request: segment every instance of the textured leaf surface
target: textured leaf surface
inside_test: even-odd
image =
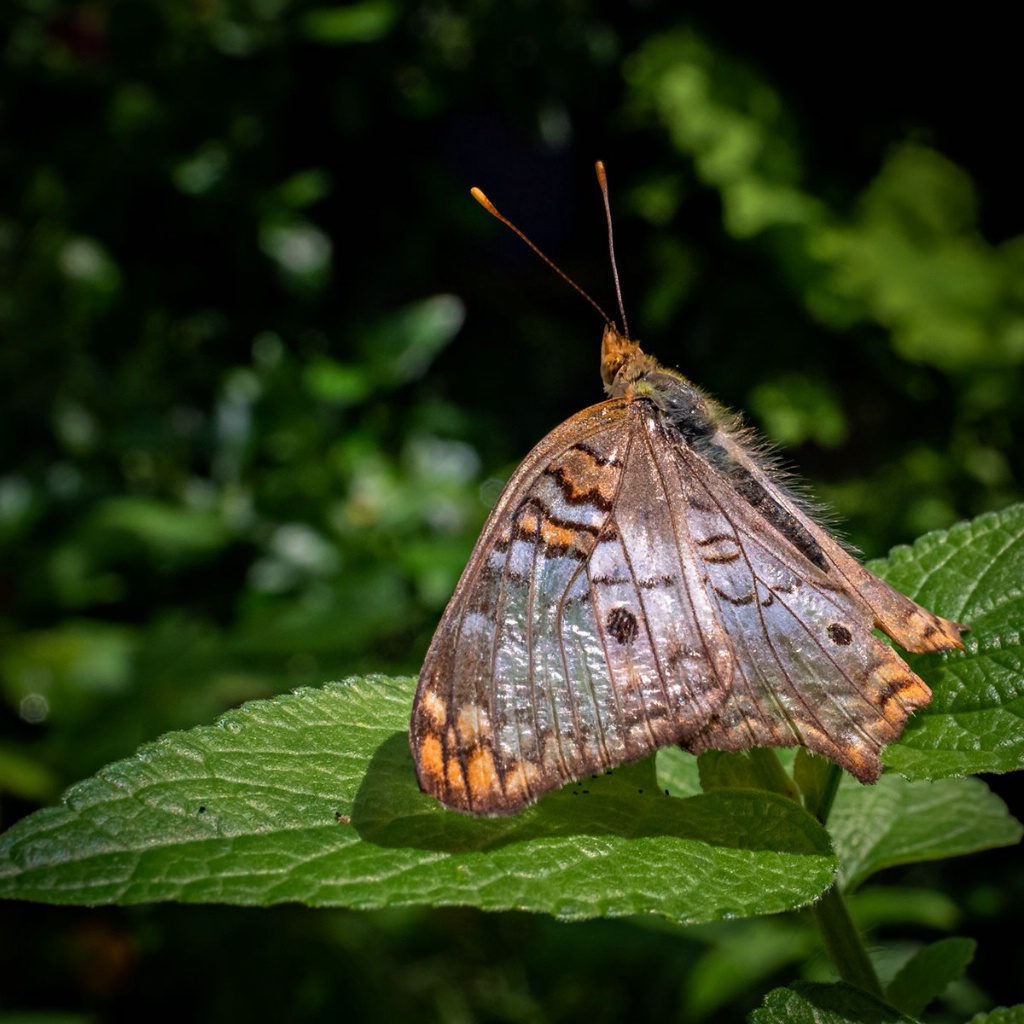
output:
[[[913,1018],[856,988],[845,984],[799,983],[790,988],[775,989],[768,994],[762,1007],[754,1011],[750,1017],[752,1024],[913,1024]]]
[[[851,890],[877,871],[900,864],[939,859],[1012,844],[1020,841],[1023,827],[1008,811],[1003,801],[978,779],[944,779],[933,782],[910,782],[897,776],[885,775],[875,786],[865,787],[844,779],[828,822],[840,863],[840,882]]]
[[[911,779],[932,779],[984,772],[1006,772],[1024,767],[1024,649],[1020,630],[1024,619],[1024,506],[1017,506],[923,537],[912,547],[896,549],[887,561],[870,567],[924,606],[970,626],[964,653],[921,656],[908,659],[934,690],[931,706],[912,715],[900,743],[887,748],[883,760],[888,767]]]
[[[979,1014],[971,1019],[970,1024],[1024,1024],[1024,1003],[1011,1007],[1000,1007],[988,1013]]]
[[[565,918],[652,912],[688,922],[771,912],[811,902],[829,885],[836,867],[826,833],[793,802],[771,795],[732,790],[672,800],[658,788],[653,759],[560,792],[512,819],[475,819],[447,811],[416,790],[406,730],[415,681],[371,677],[247,705],[215,725],[170,735],[69,790],[60,806],[36,812],[0,839],[0,893],[9,897],[68,903],[132,903],[165,900],[268,904],[284,901],[365,908],[422,903],[543,911]]]

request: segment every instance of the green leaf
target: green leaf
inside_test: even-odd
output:
[[[1004,1007],[998,1008],[988,1013],[976,1014],[968,1024],[1024,1024],[1024,1004],[1019,1004],[1012,1007]]]
[[[997,514],[986,514],[946,531],[928,534],[911,547],[894,549],[886,563],[872,563],[871,568],[922,605],[970,626],[964,653],[918,656],[907,659],[934,691],[931,705],[910,718],[900,742],[887,748],[883,757],[886,766],[910,779],[936,779],[986,772],[1001,773],[1024,768],[1024,650],[1019,626],[1024,618],[1024,506],[1017,505]]]
[[[316,8],[305,13],[300,22],[304,36],[316,42],[333,45],[376,42],[388,34],[396,21],[399,13],[396,5],[388,0],[365,0],[361,2],[342,6]]]
[[[685,1020],[704,1020],[745,993],[756,989],[780,971],[811,956],[818,947],[818,936],[799,916],[778,915],[770,918],[714,923],[686,930],[688,939],[708,942],[708,948],[690,970],[682,994],[684,1012],[679,1017]]]
[[[0,845],[0,889],[9,896],[58,902],[131,902],[172,899],[264,904],[282,900],[361,907],[424,903],[526,908],[568,917],[654,912],[688,923],[770,912],[807,904],[827,887],[834,864],[826,835],[793,800],[733,787],[728,778],[736,764],[714,756],[703,769],[718,788],[696,796],[694,761],[661,755],[658,779],[654,759],[551,796],[513,820],[473,820],[444,811],[416,791],[405,733],[413,683],[376,678],[249,705],[212,727],[168,737],[69,791],[63,806],[40,812],[13,828]],[[882,867],[1017,842],[1021,828],[982,784],[963,779],[913,784],[888,775],[877,788],[844,787],[832,821],[845,879],[852,887]],[[889,576],[917,599],[971,623],[976,643],[1018,612],[1011,574],[1019,569],[1024,513],[1019,508],[936,534],[892,555]],[[939,706],[961,707],[966,688],[948,694],[949,680],[978,674],[973,698],[988,697],[983,714],[1009,731],[1016,665],[991,659],[979,669],[977,649],[926,663]],[[954,745],[931,750],[933,776],[964,769]],[[1015,762],[1022,741],[1015,735],[988,753]],[[970,588],[962,582],[981,566],[980,581]],[[994,728],[974,730],[975,739],[1000,735]],[[688,799],[663,799],[665,787]]]
[[[669,791],[673,796],[682,797],[700,795],[703,791],[697,757],[677,747],[667,747],[659,750],[656,755],[657,782],[660,789]]]
[[[859,931],[866,933],[883,926],[896,925],[902,928],[912,925],[947,933],[957,926],[962,916],[961,909],[952,896],[934,889],[887,885],[866,886],[848,897],[847,902],[850,913]]]
[[[746,788],[776,792],[795,800],[799,794],[792,778],[784,769],[779,756],[774,749],[756,747],[745,751],[733,752],[710,750],[701,754],[697,759],[701,786],[705,792],[723,788],[728,789]]]
[[[170,555],[201,555],[221,549],[230,539],[230,533],[219,515],[149,498],[122,496],[107,499],[96,507],[90,525],[96,529],[122,531],[159,553]]]
[[[895,1006],[913,1016],[920,1015],[932,1000],[943,993],[951,982],[960,977],[973,958],[977,944],[973,940],[960,937],[950,937],[938,941],[918,951],[897,973],[886,989],[886,998]]]
[[[418,904],[466,904],[488,909],[527,909],[569,918],[654,912],[687,923],[774,912],[810,903],[828,887],[836,870],[827,835],[795,802],[767,793],[723,791],[681,799],[668,798],[659,790],[652,759],[551,795],[515,818],[476,819],[445,810],[417,790],[406,732],[415,680],[367,677],[247,705],[223,717],[217,725],[169,735],[69,790],[61,805],[32,814],[0,838],[0,896],[59,903],[132,903],[167,900],[265,905],[284,901],[363,908]]]
[[[750,1015],[751,1024],[912,1024],[912,1018],[859,989],[847,984],[797,983],[791,988],[775,989],[766,996],[763,1007],[756,1010]]]
[[[840,883],[850,891],[875,872],[900,864],[945,858],[1013,844],[1020,841],[1024,829],[1007,810],[1003,801],[978,779],[947,779],[934,782],[912,782],[886,774],[875,786],[866,787],[846,779],[838,792],[828,824],[840,863]]]

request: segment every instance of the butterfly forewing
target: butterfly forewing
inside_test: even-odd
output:
[[[594,610],[588,570],[589,558],[606,527],[618,489],[626,437],[621,425],[627,403],[613,400],[578,414],[542,441],[511,480],[490,517],[432,643],[420,677],[412,726],[412,743],[422,787],[449,805],[482,813],[509,812],[565,780],[609,763],[619,749],[608,750],[605,725],[611,695]]]

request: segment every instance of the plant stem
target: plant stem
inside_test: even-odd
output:
[[[881,998],[883,994],[880,983],[868,956],[866,949],[854,925],[845,902],[834,884],[812,908],[825,948],[837,969],[841,979]]]
[[[778,793],[791,799],[799,799],[799,789],[782,765],[775,750],[768,748],[760,748],[754,747],[748,753],[749,759],[756,771],[761,786],[766,790]]]
[[[862,940],[851,918],[844,899],[835,882],[812,910],[826,950],[842,979],[878,997],[883,997],[881,986]],[[798,754],[795,769],[795,776],[803,795],[804,806],[822,825],[826,826],[842,777],[842,772],[837,765],[821,758]]]
[[[842,778],[842,770],[836,765],[822,758],[804,754],[803,750],[798,753],[794,769],[795,778],[803,797],[804,806],[822,825],[826,825]]]

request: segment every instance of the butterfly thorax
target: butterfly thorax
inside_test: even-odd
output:
[[[780,486],[770,484],[770,468],[758,457],[757,449],[737,418],[678,372],[663,367],[657,360],[643,352],[636,341],[624,336],[612,325],[606,325],[602,344],[602,372],[609,396],[644,403],[659,422],[666,438],[689,446],[711,467],[729,481],[732,490],[758,511],[759,515],[819,568],[828,571],[828,564],[819,545],[785,498],[792,500]]]
[[[680,373],[665,368],[653,357],[643,352],[638,342],[621,334],[612,324],[605,327],[602,343],[602,374],[609,397],[645,400],[651,403],[666,421],[678,430],[689,443],[694,444],[713,437],[721,427],[728,429],[729,414]]]

